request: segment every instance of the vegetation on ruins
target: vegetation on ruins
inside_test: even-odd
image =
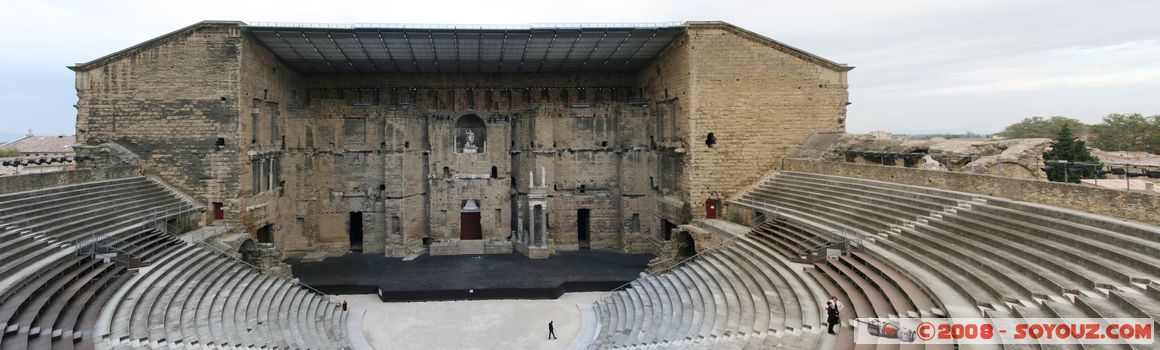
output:
[[[1097,148],[1106,151],[1141,151],[1160,155],[1160,115],[1146,116],[1138,113],[1130,114],[1113,113],[1104,117],[1102,123],[1086,125],[1074,118],[1056,116],[1048,118],[1040,117],[1030,117],[1008,126],[1001,132],[995,135],[1007,138],[1055,138],[1065,126],[1076,134],[1085,135],[1093,148]]]
[[[1160,154],[1160,114],[1146,117],[1141,114],[1112,114],[1105,116],[1102,123],[1091,126],[1089,140],[1094,148],[1110,151],[1142,151],[1154,154]]]
[[[1009,125],[1002,131],[995,135],[1007,138],[1053,138],[1058,135],[1062,128],[1066,127],[1080,134],[1085,134],[1087,126],[1080,121],[1074,118],[1059,116],[1055,116],[1048,118],[1036,117],[1026,118],[1019,122]]]
[[[1081,178],[1094,178],[1098,175],[1097,167],[1088,166],[1074,163],[1095,163],[1099,161],[1097,157],[1093,156],[1088,149],[1085,142],[1076,138],[1068,126],[1064,125],[1059,131],[1052,147],[1043,153],[1043,158],[1047,166],[1045,170],[1050,181],[1079,183]]]

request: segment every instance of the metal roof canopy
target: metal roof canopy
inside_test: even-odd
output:
[[[245,29],[288,66],[302,73],[493,73],[623,72],[638,70],[653,59],[682,33],[684,27],[680,23],[616,25],[486,26],[342,25],[315,25],[264,23],[245,24]]]

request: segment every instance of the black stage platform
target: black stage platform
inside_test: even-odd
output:
[[[382,301],[412,301],[486,299],[554,299],[567,292],[594,291],[606,291],[637,278],[653,255],[649,254],[628,254],[604,251],[570,251],[557,253],[548,259],[529,259],[519,254],[487,255],[424,256],[408,262],[375,254],[349,254],[316,262],[285,261],[292,266],[294,275],[304,283],[326,293],[339,294],[379,294]]]

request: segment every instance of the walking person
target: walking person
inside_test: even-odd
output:
[[[341,305],[342,311],[344,311],[344,312],[348,310],[348,305],[346,301],[344,299]]]
[[[548,338],[549,340],[553,339],[557,339],[554,333],[554,321],[550,321],[548,325],[549,335],[548,333]]]
[[[839,314],[839,309],[837,305],[832,301],[827,301],[826,310],[827,314],[828,332],[830,334],[835,334],[834,327],[840,323]]]

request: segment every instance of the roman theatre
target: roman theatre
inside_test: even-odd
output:
[[[1160,312],[1160,199],[1154,192],[1117,190],[990,174],[913,167],[913,162],[861,162],[825,157],[843,137],[849,100],[847,76],[853,68],[725,22],[498,26],[253,23],[206,20],[70,68],[76,74],[76,169],[71,171],[0,177],[0,349],[291,349],[486,348],[899,349],[899,339],[861,345],[865,318],[897,323],[916,318],[1158,318]],[[837,335],[826,334],[825,302],[835,296],[844,306]],[[1040,345],[963,345],[963,349],[1039,349]],[[1041,345],[1051,349],[1103,349],[1113,345]],[[545,340],[549,320],[561,339]],[[900,346],[952,350],[953,344]]]

